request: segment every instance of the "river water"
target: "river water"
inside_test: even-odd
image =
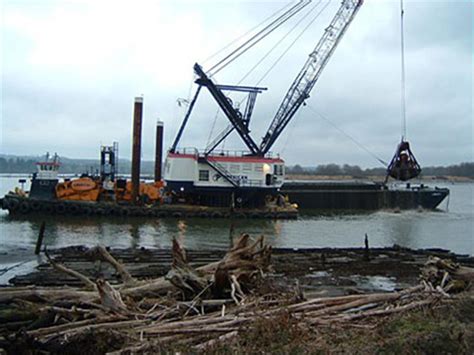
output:
[[[443,248],[459,253],[474,255],[474,235],[473,231],[474,211],[474,183],[449,184],[437,183],[437,187],[449,187],[451,196],[441,204],[439,211],[379,211],[368,213],[340,214],[329,215],[307,214],[302,215],[296,220],[284,221],[254,220],[200,219],[184,219],[85,217],[12,217],[5,211],[0,211],[0,269],[12,264],[29,260],[34,261],[33,252],[41,222],[46,221],[46,228],[44,244],[51,248],[75,245],[102,245],[116,247],[141,247],[170,248],[172,237],[178,237],[188,249],[225,249],[229,246],[231,231],[235,235],[245,232],[254,236],[265,235],[270,243],[276,247],[304,248],[315,247],[363,247],[364,235],[368,234],[370,246],[378,247],[398,245],[413,248]],[[18,186],[19,176],[0,176],[0,196]]]

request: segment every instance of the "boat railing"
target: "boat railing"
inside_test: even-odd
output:
[[[250,156],[251,152],[244,150],[215,150],[210,154],[207,155],[209,156],[213,156],[220,157],[224,156],[225,157],[241,157]],[[265,158],[272,158],[273,156],[272,152],[270,152],[265,155]],[[206,152],[204,151],[199,151],[200,154],[206,154]]]
[[[199,156],[220,157],[241,157],[250,156],[251,152],[244,150],[225,150],[223,149],[219,150],[215,150],[209,154],[204,150],[199,150],[194,147],[185,147],[176,149],[175,153],[180,154],[187,154]],[[265,156],[265,158],[273,158],[274,156],[272,152],[268,152]],[[279,154],[275,156],[279,159]]]
[[[197,149],[193,147],[185,147],[183,148],[179,148],[174,151],[175,154],[192,155],[196,155],[196,157],[199,153],[198,149]]]

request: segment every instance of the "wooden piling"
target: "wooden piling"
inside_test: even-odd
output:
[[[155,162],[155,182],[158,182],[162,180],[162,166],[163,144],[163,131],[164,129],[162,120],[157,122],[156,131]]]
[[[137,204],[139,200],[140,169],[141,151],[141,141],[142,121],[143,101],[143,97],[136,97],[134,105],[133,128],[132,162],[131,178],[132,180],[132,203]]]
[[[40,228],[36,245],[35,250],[35,255],[39,255],[44,237],[45,226],[45,222],[43,221],[40,227]]]
[[[369,245],[368,236],[366,232],[364,242],[365,246],[364,251],[364,260],[366,261],[370,261],[370,256]]]

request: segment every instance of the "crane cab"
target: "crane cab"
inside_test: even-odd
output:
[[[194,202],[202,205],[227,206],[236,203],[238,207],[248,206],[257,207],[265,203],[265,198],[277,194],[284,181],[285,168],[283,160],[278,157],[274,158],[269,156],[261,157],[245,155],[245,152],[229,151],[214,152],[207,155],[194,148],[187,148],[169,152],[165,161],[164,176],[168,190],[172,195],[177,196],[189,202]]]

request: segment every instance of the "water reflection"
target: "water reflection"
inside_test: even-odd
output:
[[[140,244],[140,230],[139,225],[135,224],[132,224],[130,230],[130,236],[131,236],[130,240],[131,242],[130,247],[135,248],[137,248]]]
[[[233,239],[243,233],[248,233],[255,238],[263,234],[274,247],[304,248],[317,247],[362,247],[365,233],[369,235],[370,246],[390,246],[397,244],[406,247],[418,248],[439,247],[453,250],[457,252],[474,254],[473,227],[473,184],[450,186],[451,192],[450,212],[406,211],[398,213],[380,211],[374,212],[336,214],[312,213],[302,215],[298,220],[288,221],[257,220],[205,219],[194,218],[186,219],[162,219],[103,217],[37,216],[11,217],[4,211],[0,211],[0,252],[20,249],[33,250],[42,220],[46,222],[45,243],[49,248],[83,244],[91,246],[99,244],[120,248],[144,246],[158,248],[170,248],[173,236],[177,238],[189,249],[227,249]]]
[[[409,245],[414,245],[413,240],[415,236],[419,233],[419,228],[418,219],[410,215],[401,215],[397,214],[394,214],[388,218],[384,219],[388,236],[387,236],[391,243],[402,246]]]

